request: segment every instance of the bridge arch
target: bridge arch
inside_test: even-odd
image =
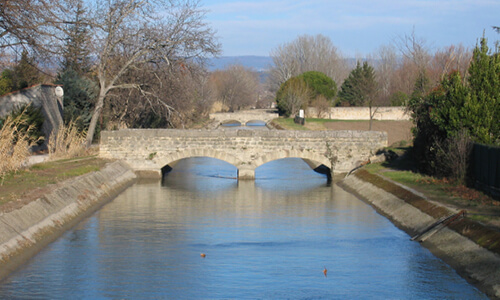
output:
[[[300,158],[304,160],[313,170],[315,170],[322,166],[327,167],[329,172],[332,164],[327,157],[310,151],[304,150],[282,150],[266,154],[255,160],[255,169],[262,165],[269,162],[280,159],[289,158]],[[324,170],[320,172],[324,174]]]
[[[163,169],[167,166],[182,159],[188,158],[199,157],[206,157],[218,159],[226,162],[238,168],[239,165],[241,165],[241,161],[233,155],[210,148],[196,148],[192,149],[188,149],[180,151],[172,152],[162,155],[161,154],[155,159],[159,169]]]
[[[242,122],[242,121],[234,119],[227,119],[229,120],[225,120],[221,122],[220,121],[220,125],[239,124],[237,125],[240,126],[245,125],[246,124]]]

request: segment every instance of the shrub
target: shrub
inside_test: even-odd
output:
[[[324,96],[320,95],[314,100],[313,101],[311,105],[316,108],[316,117],[319,118],[323,118],[328,117],[329,110],[330,106],[330,101],[327,100]]]
[[[438,156],[440,163],[441,173],[450,177],[460,184],[465,184],[468,173],[471,153],[473,144],[468,131],[466,129],[462,129],[451,136],[442,143],[436,143]]]

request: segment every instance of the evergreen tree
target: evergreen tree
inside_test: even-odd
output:
[[[90,58],[90,51],[88,46],[90,41],[90,33],[88,23],[85,18],[86,11],[84,9],[82,1],[78,1],[78,2],[74,9],[74,19],[68,30],[68,34],[63,51],[63,59],[61,64],[62,72],[64,72],[69,69],[74,70],[78,75],[82,76],[88,73],[91,67]]]
[[[14,86],[13,79],[13,74],[12,70],[8,69],[4,69],[6,70],[3,70],[0,76],[0,96],[8,93],[13,91]]]
[[[56,82],[58,84],[62,84],[64,88],[64,96],[63,100],[64,106],[64,120],[66,124],[75,120],[77,125],[80,130],[84,130],[88,127],[92,114],[93,105],[98,89],[97,84],[91,80],[78,74],[77,72],[70,68],[58,75]]]
[[[487,45],[487,40],[484,36],[480,41],[480,45],[476,46],[473,52],[473,58],[470,65],[468,81],[470,88],[470,100],[465,104],[464,108],[467,112],[466,125],[469,129],[471,134],[477,142],[488,144],[500,143],[500,52],[498,46],[492,55]]]
[[[449,157],[462,157],[467,160],[467,148],[459,147],[462,142],[470,139],[476,142],[488,144],[500,144],[500,56],[498,47],[492,55],[487,45],[487,41],[483,36],[478,46],[474,49],[472,61],[469,68],[467,80],[463,78],[459,72],[454,72],[442,80],[439,86],[424,96],[426,78],[422,77],[418,79],[409,105],[416,127],[414,131],[414,152],[420,170],[426,173],[444,176],[452,175],[462,179],[465,167],[455,168],[460,165],[465,166],[466,162],[451,161]]]
[[[79,130],[85,130],[88,126],[92,116],[91,113],[98,89],[97,84],[87,77],[91,69],[89,44],[90,38],[89,23],[85,18],[86,13],[82,1],[78,1],[74,8],[74,19],[67,31],[67,36],[63,53],[63,58],[61,64],[61,69],[55,82],[57,84],[62,84],[64,89],[64,120],[67,125],[70,122],[75,121]]]
[[[27,51],[22,51],[21,58],[17,64],[14,68],[13,85],[14,90],[22,89],[36,84],[42,82],[42,77],[40,72],[34,59],[34,58],[30,57]]]
[[[337,93],[337,87],[335,81],[323,73],[315,71],[310,71],[302,74],[297,77],[301,78],[305,82],[310,89],[313,94],[312,97],[316,98],[321,95],[325,97],[327,100],[332,101]]]
[[[367,105],[371,107],[375,98],[377,90],[377,86],[375,78],[375,73],[373,67],[366,62],[361,65],[358,61],[356,68],[351,71],[349,75],[342,84],[341,89],[339,93],[339,97],[341,101],[349,103],[352,106],[358,106]]]
[[[419,170],[427,174],[443,176],[448,176],[451,169],[449,164],[444,158],[445,154],[443,149],[448,148],[449,141],[456,136],[464,127],[467,117],[467,113],[464,107],[467,102],[470,98],[470,90],[465,84],[459,72],[454,72],[447,77],[443,79],[438,87],[434,89],[428,94],[424,95],[427,80],[425,74],[421,74],[417,79],[410,103],[409,107],[416,126],[413,131],[414,135],[414,154]]]

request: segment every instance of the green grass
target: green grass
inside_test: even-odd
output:
[[[370,122],[367,120],[344,120],[330,119],[310,118],[306,118],[305,121],[306,125],[304,126],[294,123],[294,118],[278,118],[273,120],[273,122],[288,130],[311,130],[308,128],[309,126],[313,127],[322,127],[327,128],[323,125],[327,123],[342,122]]]
[[[278,119],[274,119],[273,122],[279,125],[288,130],[308,130],[307,128],[301,125],[294,123],[294,119],[292,118],[276,118]]]
[[[435,178],[410,171],[387,169],[383,164],[377,163],[379,164],[371,164],[365,168],[366,170],[374,174],[378,174],[399,183],[414,189],[423,193],[429,197],[435,199],[439,199],[450,198],[450,196],[446,189],[451,184],[447,184],[437,181]]]
[[[387,172],[383,172],[383,175],[388,178],[397,182],[404,184],[418,184],[420,183],[418,182],[427,177],[420,174],[409,171],[385,171]]]
[[[385,167],[381,165],[383,164],[377,163],[373,163],[375,164],[369,164],[364,167],[365,169],[371,173],[377,173],[377,174],[381,172],[381,171],[385,169]]]
[[[69,170],[69,171],[61,173],[61,177],[63,178],[74,177],[86,174],[92,172],[98,171],[100,168],[100,167],[93,165],[95,166],[90,165],[92,166],[81,166],[77,168]]]
[[[83,157],[47,162],[34,165],[28,169],[23,170],[16,172],[12,172],[6,175],[0,187],[0,205],[4,204],[11,201],[19,199],[31,192],[37,189],[46,187],[48,185],[57,183],[65,180],[92,172],[100,170],[108,161],[99,158],[94,156]]]

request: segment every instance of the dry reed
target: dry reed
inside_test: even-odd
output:
[[[85,138],[85,133],[79,131],[77,127],[75,122],[72,122],[66,126],[61,125],[56,133],[51,135],[48,146],[49,152],[49,157],[51,160],[56,159],[76,157],[86,155]]]
[[[5,120],[3,125],[0,129],[0,177],[1,181],[0,186],[2,184],[6,174],[10,172],[16,172],[24,166],[30,154],[29,148],[34,145],[34,142],[30,142],[30,138],[29,134],[31,130],[31,126],[28,126],[28,130],[21,130],[22,124],[23,126],[25,121],[23,121],[22,114],[14,118],[9,115]]]

